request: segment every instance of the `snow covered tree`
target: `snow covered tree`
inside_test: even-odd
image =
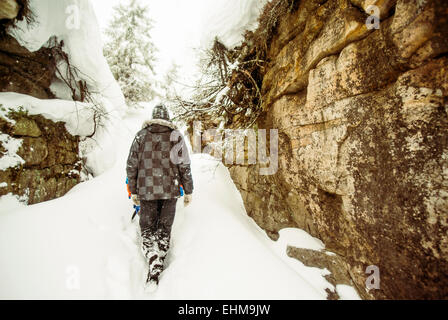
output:
[[[179,75],[179,66],[175,63],[173,62],[168,70],[165,74],[163,81],[161,84],[161,88],[163,91],[163,93],[165,101],[169,101],[170,102],[174,100],[177,96],[176,85],[177,85],[176,80],[178,79]]]
[[[148,7],[141,5],[138,0],[130,0],[126,3],[122,3],[114,7],[114,12],[112,20],[106,31],[108,41],[104,48],[104,54],[107,59],[113,73],[121,88],[129,106],[134,106],[140,102],[150,101],[157,96],[155,74],[153,67],[155,60],[155,55],[156,49],[151,39],[152,21],[148,14]]]

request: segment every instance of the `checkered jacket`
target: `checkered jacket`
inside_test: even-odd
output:
[[[126,168],[130,192],[139,196],[140,200],[154,200],[171,199],[180,197],[180,185],[183,185],[185,194],[191,194],[193,191],[193,184],[190,165],[190,160],[188,155],[183,155],[184,159],[183,163],[177,165],[172,162],[170,158],[170,153],[173,147],[179,143],[185,144],[184,138],[180,135],[179,142],[170,142],[171,134],[176,128],[173,123],[165,120],[158,119],[145,122],[142,130],[138,132],[131,147]]]

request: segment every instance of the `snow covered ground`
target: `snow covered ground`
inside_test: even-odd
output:
[[[295,229],[282,229],[280,241],[274,242],[246,215],[242,200],[225,167],[207,156],[195,154],[192,165],[195,188],[193,203],[186,209],[179,200],[173,232],[172,247],[167,260],[168,267],[162,275],[159,290],[153,294],[144,294],[143,285],[146,275],[146,265],[140,250],[137,221],[131,224],[132,207],[125,190],[125,163],[130,145],[144,118],[142,114],[134,114],[125,120],[115,147],[120,157],[113,168],[101,175],[76,187],[63,198],[27,207],[18,205],[11,196],[0,198],[0,299],[245,299],[326,299],[325,288],[333,288],[324,278],[326,270],[306,267],[301,263],[286,256],[285,250],[287,244],[320,250],[323,244],[303,231]],[[341,287],[339,294],[344,298],[359,298],[352,287]]]

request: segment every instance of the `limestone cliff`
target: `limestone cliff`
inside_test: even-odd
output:
[[[324,242],[328,250],[335,252],[345,261],[348,274],[363,297],[371,299],[448,298],[448,10],[448,2],[439,0],[362,1],[358,0],[302,0],[288,13],[280,17],[273,36],[267,41],[267,63],[262,80],[263,112],[257,123],[259,128],[277,128],[280,134],[279,170],[274,176],[259,176],[257,166],[230,166],[231,174],[242,195],[248,214],[273,237],[283,227],[303,228]],[[380,268],[381,289],[368,291],[365,284],[367,277],[365,270],[371,264]],[[375,4],[380,11],[381,20],[379,29],[369,29],[366,24],[369,14],[365,12],[370,4]]]

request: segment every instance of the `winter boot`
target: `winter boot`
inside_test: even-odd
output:
[[[148,263],[149,267],[147,278],[145,286],[145,291],[149,293],[153,293],[157,288],[159,283],[159,279],[158,275],[154,273],[154,266],[156,262],[157,259],[158,261],[158,256],[155,252],[150,258]]]

